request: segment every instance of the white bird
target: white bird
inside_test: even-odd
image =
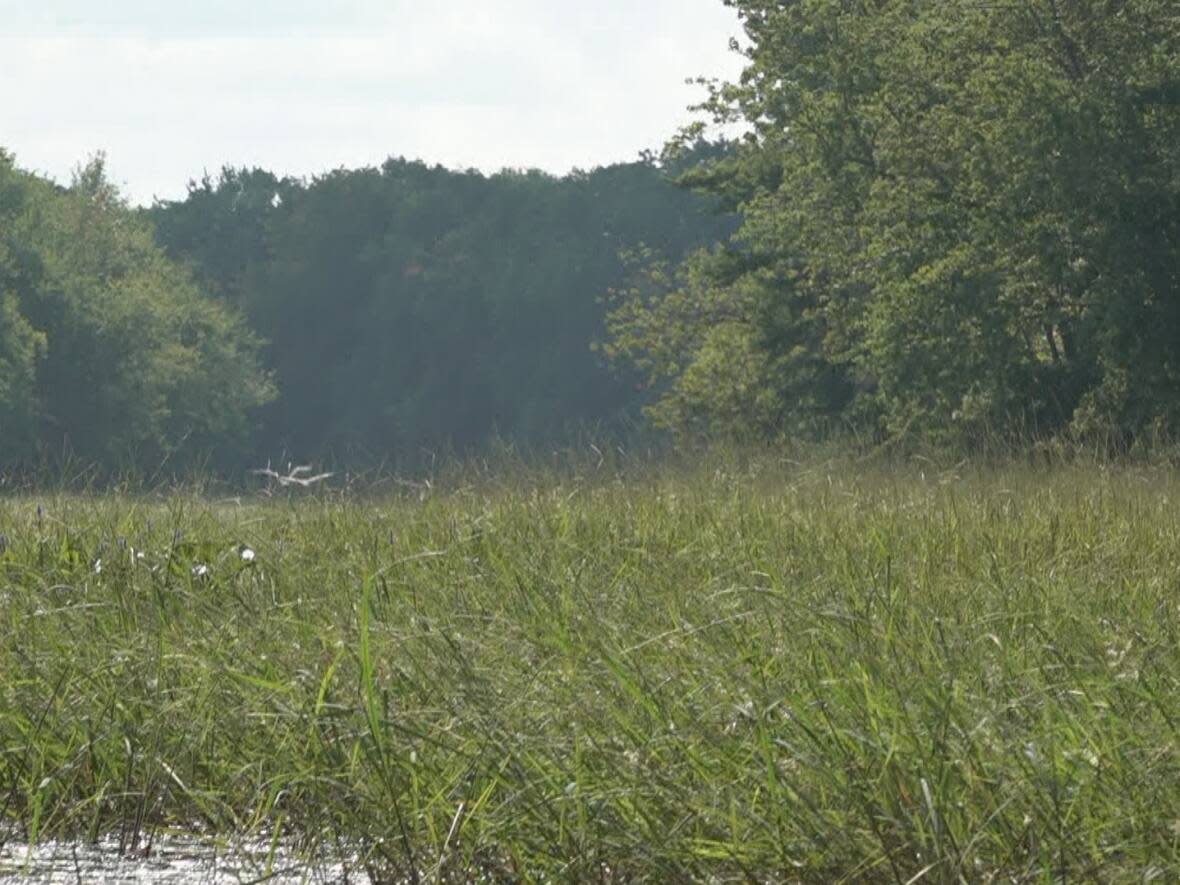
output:
[[[335,473],[329,472],[309,476],[303,475],[310,473],[312,468],[307,465],[295,467],[288,466],[288,473],[284,475],[272,469],[268,461],[268,467],[251,471],[256,475],[262,475],[274,480],[282,486],[298,485],[304,487],[308,487],[332,477]]]

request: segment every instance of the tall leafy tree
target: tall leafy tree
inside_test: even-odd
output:
[[[166,251],[184,256],[202,290],[238,307],[244,305],[250,269],[268,261],[270,256],[269,232],[271,220],[279,209],[283,199],[296,185],[291,180],[279,178],[266,170],[224,167],[216,178],[206,174],[199,180],[190,181],[186,200],[167,204],[167,211],[158,209],[149,213],[155,225],[157,240]]]
[[[403,457],[444,446],[468,450],[497,435],[525,443],[558,439],[579,424],[613,425],[634,413],[643,395],[632,377],[610,371],[591,345],[605,335],[603,295],[625,277],[620,253],[646,242],[674,257],[729,232],[732,222],[715,215],[712,202],[674,187],[652,160],[556,177],[533,171],[506,171],[491,177],[392,158],[379,168],[335,171],[306,182],[279,182],[261,173],[226,170],[217,182],[194,184],[186,201],[155,206],[151,213],[172,256],[193,264],[195,274],[247,313],[254,329],[268,341],[267,357],[280,385],[280,397],[266,412],[259,447],[268,452]]]
[[[25,206],[26,194],[25,184],[10,155],[0,150],[0,456],[9,461],[28,458],[36,447],[35,419],[36,411],[36,368],[45,346],[45,336],[31,325],[20,310],[22,295],[27,297],[33,271],[27,246],[15,234],[15,226]]]
[[[256,341],[227,307],[200,294],[187,272],[169,260],[154,242],[152,225],[129,208],[106,178],[100,157],[81,169],[68,190],[20,172],[6,158],[0,165],[0,212],[5,216],[0,251],[0,360],[4,368],[0,392],[0,419],[6,422],[4,438],[11,459],[28,459],[39,451],[66,451],[98,465],[151,468],[173,456],[225,456],[245,443],[251,430],[251,412],[273,395],[270,383],[258,364]]]
[[[614,317],[616,356],[644,363],[665,395],[656,417],[682,429],[690,419],[783,430],[853,420],[896,434],[911,431],[969,441],[985,431],[1099,431],[1127,438],[1153,427],[1175,428],[1180,415],[1174,344],[1180,335],[1176,268],[1180,267],[1180,22],[1163,0],[1025,0],[1001,4],[826,0],[731,0],[745,26],[747,66],[738,82],[717,87],[707,107],[721,121],[744,120],[749,133],[733,157],[689,172],[689,179],[740,207],[745,223],[725,249],[676,274],[668,287],[626,300]],[[649,361],[671,347],[676,358]],[[669,311],[683,322],[660,322]]]

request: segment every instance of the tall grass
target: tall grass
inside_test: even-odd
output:
[[[795,465],[759,460],[624,475],[606,467],[464,476],[371,498],[327,496],[238,501],[188,495],[19,497],[0,506],[0,840],[117,836],[128,850],[169,829],[297,841],[313,852],[346,845],[379,877],[628,880],[945,882],[1170,879],[1180,876],[1180,486],[1165,468],[1070,467],[937,470],[922,462],[891,469],[839,460]]]

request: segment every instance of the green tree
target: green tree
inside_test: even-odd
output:
[[[224,167],[215,179],[207,174],[198,181],[190,181],[186,200],[156,204],[148,213],[155,225],[157,242],[167,251],[184,257],[201,289],[237,307],[244,307],[250,269],[267,262],[270,256],[269,233],[271,220],[278,210],[284,197],[296,186],[291,180],[278,178],[265,170]]]
[[[249,438],[252,412],[272,395],[270,383],[258,366],[256,341],[226,307],[201,295],[186,271],[167,259],[154,241],[152,225],[130,209],[106,179],[101,156],[81,169],[69,190],[17,171],[6,161],[0,168],[5,237],[0,245],[0,357],[4,370],[0,393],[0,415],[22,429],[11,438],[22,442],[12,457],[29,458],[37,448],[52,453],[65,449],[98,465],[151,469],[169,457],[218,455],[226,459]]]
[[[758,427],[776,410],[755,397],[735,416],[731,394],[754,364],[767,380],[758,387],[777,403],[776,432],[824,424],[823,418],[966,441],[988,432],[1103,431],[1128,438],[1153,426],[1175,430],[1180,413],[1175,344],[1180,338],[1180,227],[1180,21],[1163,0],[1023,0],[1008,4],[733,0],[746,30],[746,67],[738,82],[716,87],[706,108],[720,121],[743,120],[750,131],[731,157],[689,172],[687,180],[723,197],[743,212],[744,224],[724,250],[705,262],[719,267],[702,299],[736,313],[722,343],[715,333],[690,335],[674,359],[657,364],[651,380],[692,405],[655,413],[674,427],[688,414],[711,416],[722,424]],[[615,320],[617,356],[635,361],[670,345],[661,323],[641,324],[666,308],[660,295],[622,304]],[[698,367],[707,368],[711,383],[691,384]],[[683,287],[671,286],[666,298],[681,300]]]
[[[213,289],[241,307],[268,343],[267,356],[282,394],[265,412],[259,448],[310,456],[413,457],[423,448],[472,449],[497,435],[528,444],[559,439],[581,423],[608,429],[635,415],[642,396],[630,375],[612,372],[590,345],[605,336],[603,295],[625,278],[620,253],[645,241],[677,259],[689,248],[726,234],[733,224],[714,215],[711,202],[674,187],[652,161],[608,167],[558,178],[535,171],[508,171],[489,176],[391,158],[379,168],[334,171],[305,183],[278,183],[261,173],[224,173],[218,181],[193,186],[185,202],[155,206],[152,214],[171,255],[193,265],[198,278],[216,280]]]
[[[20,311],[20,297],[29,287],[29,257],[23,243],[14,235],[14,226],[24,207],[26,189],[10,155],[0,149],[0,457],[9,462],[30,458],[36,444],[36,397],[35,382],[38,359],[44,352],[45,336],[31,326]]]

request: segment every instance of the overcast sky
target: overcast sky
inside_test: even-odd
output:
[[[684,109],[704,94],[683,81],[696,75],[735,77],[742,61],[726,48],[739,29],[734,13],[718,0],[448,0],[234,0],[0,0],[0,145],[15,153],[20,165],[66,182],[72,169],[95,150],[106,150],[111,177],[137,202],[182,196],[188,180],[226,164],[255,166],[300,175],[376,163],[391,155],[416,157],[454,167],[537,167],[558,173],[633,158],[644,148],[655,148],[692,116]]]

